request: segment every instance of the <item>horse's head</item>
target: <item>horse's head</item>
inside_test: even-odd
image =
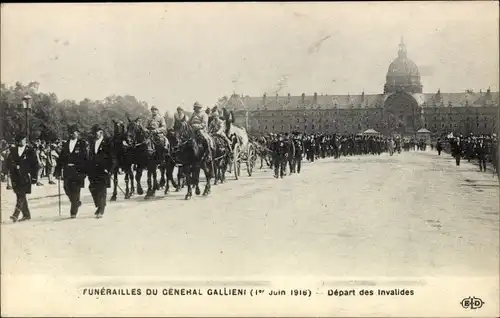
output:
[[[135,120],[130,120],[129,118],[129,122],[126,129],[126,138],[128,143],[131,144],[135,144],[144,142],[147,137],[147,135],[146,131],[142,126],[140,122],[140,118],[136,118]]]
[[[114,135],[115,137],[119,136],[123,136],[124,138],[125,132],[125,124],[120,120],[114,120],[113,118],[112,122],[113,120],[114,131]]]

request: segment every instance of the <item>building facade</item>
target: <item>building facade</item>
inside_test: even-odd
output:
[[[397,57],[389,66],[382,94],[335,95],[301,94],[301,96],[281,96],[277,94],[273,96],[252,97],[233,94],[228,101],[226,107],[234,111],[236,124],[246,127],[251,134],[263,134],[271,132],[285,132],[296,130],[308,133],[324,133],[355,134],[371,128],[386,135],[393,134],[412,136],[421,128],[426,128],[435,136],[447,134],[489,134],[496,133],[498,125],[499,93],[488,89],[478,92],[468,90],[462,93],[441,93],[439,89],[436,93],[422,93],[423,87],[417,65],[408,58],[405,44],[401,41]]]

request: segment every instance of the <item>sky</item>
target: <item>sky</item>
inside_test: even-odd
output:
[[[110,95],[132,95],[169,112],[179,105],[189,108],[195,101],[211,107],[221,96],[235,93],[259,97],[264,93],[286,95],[315,94],[377,94],[382,92],[388,66],[397,55],[400,38],[404,38],[409,57],[419,66],[424,92],[463,92],[467,89],[499,91],[499,26],[498,3],[493,2],[401,2],[235,3],[49,4],[3,4],[1,11],[1,79],[3,83],[38,81],[42,92],[55,92],[60,99],[101,99]]]

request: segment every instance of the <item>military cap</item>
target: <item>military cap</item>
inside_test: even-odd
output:
[[[201,108],[203,107],[197,102],[195,102],[193,106],[194,109]]]
[[[27,137],[26,134],[27,133],[21,132],[20,132],[16,134],[15,137],[15,142],[19,142]]]
[[[152,106],[151,109],[151,111],[156,110],[157,110],[159,109],[155,106]]]
[[[74,131],[79,132],[80,132],[80,131],[77,125],[76,124],[68,126],[68,132],[71,133],[76,132]]]
[[[177,106],[177,111],[183,111],[183,109],[179,106],[178,108]]]

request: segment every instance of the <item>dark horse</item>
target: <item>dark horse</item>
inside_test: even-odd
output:
[[[215,134],[211,136],[213,137],[215,144],[215,150],[213,153],[214,177],[214,185],[218,185],[218,182],[223,183],[225,182],[225,174],[231,161],[231,151],[230,147],[224,139],[223,137]]]
[[[169,146],[154,145],[152,134],[142,126],[139,118],[133,121],[129,119],[129,123],[127,126],[127,142],[131,156],[131,163],[136,164],[136,174],[135,176],[137,184],[138,194],[142,194],[143,192],[140,182],[141,180],[143,170],[147,168],[147,183],[148,187],[145,199],[148,199],[154,197],[156,190],[160,189],[157,178],[157,168],[160,166],[165,164]]]
[[[113,120],[114,126],[114,132],[112,140],[112,147],[114,155],[117,160],[117,164],[112,172],[114,184],[113,193],[110,201],[116,201],[117,197],[118,179],[119,170],[121,169],[124,173],[125,184],[126,186],[124,196],[125,194],[125,199],[129,199],[134,193],[135,189],[133,179],[134,181],[134,176],[132,168],[131,157],[130,149],[128,149],[127,142],[127,137],[124,123],[121,121],[117,121]],[[129,185],[129,180],[130,182],[130,188]]]
[[[176,146],[175,155],[175,161],[182,166],[181,171],[181,175],[185,176],[185,181],[188,189],[185,198],[188,201],[192,196],[192,188],[195,187],[195,194],[200,195],[199,180],[201,170],[205,171],[206,183],[203,194],[205,196],[211,193],[211,181],[214,169],[213,162],[208,155],[210,150],[205,145],[205,143],[201,141],[199,136],[195,133],[190,125],[185,124],[180,128],[179,137],[179,142]],[[215,149],[211,149],[212,155],[215,151]]]

